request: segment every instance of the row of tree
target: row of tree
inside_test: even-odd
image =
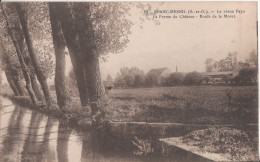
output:
[[[176,72],[172,73],[168,76],[166,76],[154,75],[149,73],[145,75],[143,71],[136,67],[128,68],[123,66],[117,74],[114,80],[113,79],[109,74],[104,82],[104,85],[113,85],[117,88],[131,88],[150,87],[165,86],[188,85],[199,85],[203,83],[206,84],[216,84],[216,80],[205,74],[200,73],[195,71],[193,72],[186,73]],[[257,69],[255,68],[242,68],[238,73],[236,76],[231,76],[227,75],[222,77],[220,81],[221,82],[227,84],[225,83],[236,84],[249,84],[256,83],[257,81]]]
[[[21,96],[29,94],[33,104],[37,106],[39,102],[45,102],[51,106],[53,100],[47,82],[47,78],[53,74],[54,70],[53,66],[55,65],[55,84],[57,101],[60,108],[64,108],[70,101],[70,95],[68,94],[67,87],[65,80],[65,47],[67,47],[69,52],[74,71],[80,99],[82,107],[90,106],[94,117],[98,112],[98,108],[96,103],[105,95],[103,85],[101,80],[99,64],[99,59],[109,53],[114,53],[122,51],[128,42],[128,36],[132,22],[127,17],[131,5],[127,3],[51,3],[31,3],[1,3],[1,33],[0,37],[1,59],[3,66],[9,84],[15,94]],[[56,63],[52,62],[52,56],[54,52]]]
[[[226,58],[222,59],[218,60],[220,61],[215,61],[214,59],[210,58],[206,59],[205,63],[206,67],[206,72],[211,72],[216,71],[221,72],[228,71],[232,71],[235,69],[249,68],[249,67],[253,65],[253,66],[257,66],[258,62],[257,53],[256,55],[255,51],[252,51],[249,56],[249,58],[244,61],[238,61],[237,58],[237,52],[231,52],[227,54]]]
[[[180,85],[182,84],[191,85],[198,84],[202,83],[203,79],[206,79],[198,72],[191,72],[186,74],[178,72],[173,73],[168,76],[163,76],[151,73],[146,74],[145,75],[143,71],[136,67],[128,68],[129,67],[124,67],[120,69],[120,70],[116,75],[115,79],[113,81],[113,79],[109,74],[107,77],[105,81],[104,82],[105,85],[113,85],[117,88],[134,88],[145,87],[166,86]]]

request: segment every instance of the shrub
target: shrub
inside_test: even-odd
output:
[[[193,72],[191,72],[187,74],[184,80],[184,82],[188,85],[197,85],[201,84],[203,79],[201,74],[195,71]]]
[[[166,84],[170,86],[173,85],[177,85],[183,83],[185,77],[184,76],[182,73],[175,72],[175,73],[170,74],[169,77],[166,78]]]

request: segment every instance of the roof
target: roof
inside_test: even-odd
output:
[[[233,73],[233,71],[226,71],[224,72],[210,72],[205,74],[211,76],[218,75],[232,75]]]
[[[152,69],[147,73],[149,74],[154,73],[152,74],[160,75],[166,70],[169,68],[158,68],[156,69]]]

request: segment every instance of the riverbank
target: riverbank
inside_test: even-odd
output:
[[[106,128],[113,132],[114,135],[123,136],[132,136],[130,137],[139,136],[148,136],[150,135],[156,137],[176,137],[185,135],[195,130],[204,129],[211,127],[227,127],[245,130],[253,132],[251,131],[257,130],[257,123],[249,123],[241,125],[239,124],[217,124],[213,125],[210,123],[206,124],[192,123],[164,122],[157,122],[129,121],[128,120],[124,121],[119,121],[109,120],[112,118],[107,117],[105,119],[110,121]],[[43,105],[45,104],[40,104],[37,108],[33,106],[31,102],[29,97],[25,96],[15,96],[6,94],[2,94],[2,96],[7,97],[15,103],[22,106],[30,108],[30,109],[34,109],[47,115],[53,116],[67,122],[69,124],[79,128],[86,129],[91,128],[91,120],[89,111],[80,107],[80,106],[75,103],[61,110],[55,102],[55,100],[51,106]]]
[[[203,144],[204,135],[199,135],[199,138],[192,136],[188,134],[198,134],[197,131],[202,130],[213,129],[211,124],[196,124],[174,123],[165,123],[133,122],[127,122],[111,121],[109,124],[105,133],[109,136],[113,138],[130,141],[134,141],[136,137],[140,141],[139,145],[143,145],[142,139],[143,140],[157,141],[159,138],[164,139],[164,138],[187,137],[184,139],[189,140],[198,139],[196,145],[199,143]],[[24,96],[22,97],[17,97],[10,95],[3,95],[19,105],[33,109],[48,115],[49,116],[53,116],[62,120],[65,120],[67,124],[79,129],[84,130],[91,130],[91,125],[90,118],[85,116],[82,114],[78,114],[74,112],[66,111],[61,111],[58,106],[53,104],[50,108],[45,105],[41,105],[36,109],[31,103],[29,97]],[[247,124],[245,129],[233,124],[227,125],[218,125],[212,126],[218,128],[229,128],[233,131],[234,130],[239,129],[245,133],[250,134],[249,139],[255,139],[258,137],[257,130],[257,124]],[[256,150],[257,148],[256,140],[250,140],[249,144],[252,146],[252,149]],[[229,144],[226,148],[230,148],[234,149],[233,145]],[[211,132],[218,135],[219,131]],[[235,147],[238,150],[244,146]],[[191,145],[192,142],[190,142],[186,145]],[[194,154],[191,150],[189,154]],[[171,143],[168,147],[172,147]],[[139,150],[140,152],[145,151],[143,150]],[[75,118],[76,115],[79,118]],[[223,133],[223,139],[225,136]],[[222,143],[221,145],[226,145]],[[149,144],[144,145],[150,145]]]
[[[113,122],[135,122],[158,123],[177,123],[203,125],[236,125],[242,127],[249,124],[257,124],[258,120],[258,95],[257,86],[237,86],[233,87],[219,86],[181,86],[177,87],[142,88],[134,89],[119,89],[111,90],[100,107],[102,107],[105,114],[105,120]],[[71,91],[71,99],[67,106],[62,109],[58,107],[56,99],[56,93],[52,91],[53,104],[50,107],[40,103],[37,109],[48,114],[60,117],[72,123],[76,123],[81,120],[90,120],[90,107],[81,107],[79,98],[76,94],[76,92]],[[5,93],[7,97],[22,105],[34,108],[30,101],[30,98],[25,96],[17,97],[10,95],[12,93]]]
[[[15,103],[24,107],[29,107],[27,108],[33,109],[48,115],[61,119],[72,125],[77,125],[78,122],[83,119],[86,120],[91,121],[90,115],[89,111],[85,110],[75,103],[72,103],[63,109],[62,110],[60,109],[55,101],[54,100],[50,106],[48,106],[43,103],[38,103],[37,107],[36,107],[32,104],[30,99],[29,96],[16,96],[8,94],[2,94],[4,93],[0,94],[0,95],[9,99]]]
[[[180,86],[178,87],[141,88],[135,89],[117,89],[109,91],[108,96],[103,100],[105,101],[103,105],[106,120],[114,122],[136,122],[159,123],[178,123],[204,125],[224,125],[233,124],[238,125],[257,124],[258,120],[258,95],[257,86],[237,86],[233,87],[221,86]],[[75,92],[71,91],[71,100],[65,108],[61,110],[58,106],[56,100],[56,93],[52,91],[52,97],[54,101],[51,107],[47,107],[43,105],[39,106],[40,111],[54,115],[60,116],[66,120],[73,122],[83,119],[90,119],[90,107],[81,108],[81,107],[79,98]],[[28,97],[13,97],[17,102],[29,107],[33,107]],[[12,94],[7,96],[13,98]]]

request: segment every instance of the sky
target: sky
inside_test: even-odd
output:
[[[135,66],[146,72],[153,68],[159,68],[166,67],[174,72],[178,65],[178,72],[190,72],[192,71],[205,72],[205,59],[210,58],[217,60],[225,58],[228,52],[238,52],[238,60],[245,60],[253,50],[257,51],[257,30],[256,26],[257,14],[257,6],[256,2],[172,2],[168,2],[163,4],[156,2],[151,2],[152,10],[156,9],[163,10],[187,10],[200,11],[202,10],[215,11],[209,15],[217,15],[216,10],[222,11],[225,10],[243,10],[246,12],[242,14],[235,13],[236,18],[225,18],[220,19],[206,18],[202,19],[198,18],[193,19],[189,18],[153,19],[151,15],[149,20],[145,20],[141,26],[137,21],[141,16],[142,10],[132,9],[131,19],[137,23],[132,27],[128,45],[123,52],[115,54],[109,54],[106,62],[100,61],[101,72],[103,79],[109,74],[114,78],[121,67],[131,67]],[[66,55],[66,75],[70,71],[72,67],[69,55]],[[174,14],[178,17],[181,15],[189,15],[186,13],[184,14]],[[174,15],[172,14],[160,14],[164,16]],[[155,20],[161,24],[156,25]],[[198,16],[201,14],[190,14]],[[50,78],[51,82],[53,82],[53,78]]]
[[[165,9],[176,10],[215,10],[244,10],[245,14],[236,14],[236,18],[224,19],[215,19],[211,18],[207,19],[189,19],[185,18],[169,19],[157,19],[160,23],[160,25],[156,25],[153,20],[146,20],[141,29],[139,28],[138,24],[133,27],[128,46],[123,52],[116,54],[110,54],[108,60],[105,62],[101,62],[101,67],[102,75],[105,76],[109,73],[113,78],[121,67],[130,67],[135,66],[146,72],[153,68],[167,67],[174,72],[177,65],[178,67],[178,71],[185,72],[197,71],[201,72],[205,71],[205,60],[208,58],[212,58],[215,60],[225,58],[228,52],[238,52],[238,60],[245,60],[253,50],[257,51],[257,36],[256,23],[257,17],[256,3],[242,2],[235,3],[225,2],[208,2],[201,3],[195,2],[189,3],[185,2],[181,3],[175,2],[167,3],[159,6],[158,3],[152,3],[152,6],[161,10]],[[175,14],[178,16],[181,14]],[[138,15],[133,16],[138,17]]]

